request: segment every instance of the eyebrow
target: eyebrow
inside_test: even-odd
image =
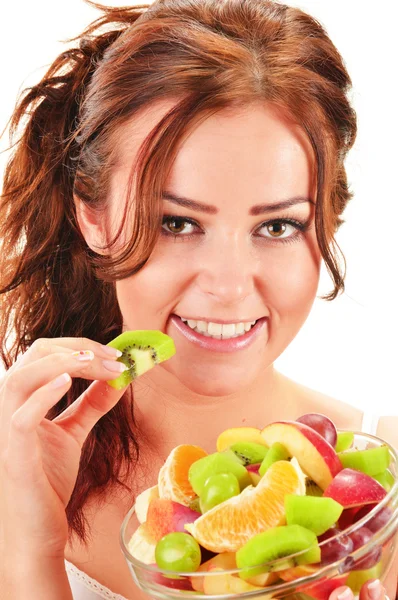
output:
[[[314,205],[316,204],[311,198],[304,196],[297,196],[272,204],[260,204],[252,206],[249,210],[249,214],[253,216],[272,212],[290,207],[302,203],[310,203]],[[199,202],[182,196],[179,196],[168,191],[164,191],[162,194],[162,198],[176,205],[180,206],[199,212],[210,214],[217,214],[219,211],[217,207]]]

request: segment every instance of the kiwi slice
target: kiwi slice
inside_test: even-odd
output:
[[[268,448],[263,445],[253,442],[240,441],[231,445],[230,448],[242,461],[243,465],[246,466],[250,464],[257,464],[262,462],[268,452]]]
[[[282,460],[286,460],[289,458],[289,454],[286,448],[279,442],[274,442],[270,447],[259,469],[259,475],[262,477],[273,463]]]
[[[345,450],[346,450],[352,446],[354,439],[354,432],[343,431],[337,433],[337,440],[335,448],[336,453],[337,452],[341,452]]]
[[[351,468],[362,472],[370,476],[378,475],[386,470],[390,463],[390,455],[388,447],[385,444],[378,447],[361,450],[349,450],[344,452],[338,453],[339,458],[344,468]]]
[[[389,469],[387,469],[381,473],[374,475],[373,474],[373,478],[379,482],[385,489],[388,493],[390,491],[393,486],[395,481],[394,477]]]
[[[154,330],[139,330],[135,331],[126,331],[108,343],[108,345],[121,351],[122,355],[118,360],[126,365],[128,369],[115,379],[107,381],[108,385],[116,389],[121,389],[130,383],[136,378],[152,368],[156,365],[172,357],[175,353],[175,346],[172,338],[160,331]]]
[[[343,506],[331,498],[286,494],[285,497],[285,507],[286,521],[287,525],[300,525],[314,532],[317,536],[321,535],[334,525],[340,517],[343,510]]]
[[[313,480],[308,477],[307,477],[305,482],[306,486],[306,495],[308,496],[312,496],[319,497],[323,496],[323,491]]]
[[[299,525],[286,525],[274,527],[254,536],[242,547],[236,552],[236,561],[242,578],[247,579],[274,570],[280,570],[303,564],[312,564],[320,561],[320,550],[315,533]],[[299,556],[288,558],[284,561],[280,561],[277,565],[267,565],[266,563],[303,551],[308,550]]]

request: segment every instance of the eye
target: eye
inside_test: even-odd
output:
[[[185,217],[164,216],[162,222],[162,228],[165,233],[176,236],[185,236],[193,234],[198,226],[195,222]]]
[[[292,237],[300,231],[303,231],[304,227],[303,223],[293,220],[281,219],[270,221],[262,224],[258,231],[260,235],[267,238],[280,239],[284,239]]]

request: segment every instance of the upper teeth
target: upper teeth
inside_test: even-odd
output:
[[[191,328],[203,335],[219,339],[226,339],[239,336],[250,330],[252,326],[256,323],[256,321],[243,323],[244,322],[239,323],[223,324],[211,322],[199,321],[186,319],[181,317],[181,320]]]

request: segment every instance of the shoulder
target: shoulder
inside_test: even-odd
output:
[[[345,429],[361,430],[363,412],[350,404],[296,382],[283,375],[278,372],[278,377],[284,390],[284,394],[294,399],[295,409],[297,414],[296,418],[308,412],[316,412],[321,413],[329,417],[335,424],[338,428]]]
[[[398,416],[380,416],[377,431],[377,435],[383,439],[396,449],[398,450]]]

